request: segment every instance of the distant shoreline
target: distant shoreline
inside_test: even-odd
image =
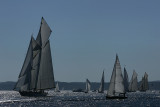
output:
[[[60,82],[58,81],[59,86],[60,90],[70,90],[77,89],[82,88],[80,89],[85,89],[85,82]],[[0,90],[13,90],[14,87],[16,82],[10,81],[6,81],[8,82],[0,82]],[[160,90],[160,81],[150,81],[149,84],[149,90]],[[100,84],[100,82],[91,82],[91,90],[97,90],[99,88]],[[108,90],[109,82],[105,82],[105,90]]]

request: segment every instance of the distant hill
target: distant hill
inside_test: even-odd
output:
[[[0,90],[13,90],[14,87],[16,82],[6,81],[8,82],[0,82]]]
[[[59,83],[59,87],[61,91],[62,89],[65,90],[70,90],[77,89],[82,88],[80,89],[85,89],[85,82],[57,82]],[[0,82],[0,90],[13,90],[14,87],[16,82],[13,82],[9,81],[7,82]],[[160,81],[151,81],[153,82],[149,82],[149,89],[152,90],[160,90]],[[99,88],[100,84],[101,83],[95,82],[91,82],[91,90],[97,90]],[[109,85],[108,81],[106,84],[105,82],[105,90],[107,90],[109,86]]]

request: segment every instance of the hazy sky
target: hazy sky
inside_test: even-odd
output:
[[[160,80],[160,1],[158,0],[150,1],[152,0],[136,0],[132,1],[128,0],[116,0],[112,1],[106,0],[55,0],[49,1],[41,0],[9,0],[0,1],[0,81],[17,81],[21,69],[23,64],[32,33],[36,38],[40,25],[41,16],[43,16],[53,31],[50,38],[55,79],[56,80],[69,82],[78,81],[82,82],[87,78],[92,82],[99,82],[101,78],[103,69],[105,69],[105,81],[108,82],[111,76],[113,67],[115,61],[116,53],[118,53],[122,69],[122,72],[125,65],[130,79],[134,68],[138,75],[138,79],[139,81],[146,71],[149,75],[149,81]]]

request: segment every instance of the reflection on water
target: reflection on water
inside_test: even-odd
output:
[[[98,93],[94,92],[86,93],[81,92],[79,93],[75,93],[71,91],[62,91],[60,92],[48,91],[48,96],[46,97],[36,97],[38,98],[32,97],[26,97],[20,96],[20,94],[18,92],[14,91],[0,91],[0,106],[21,107],[30,106],[37,107],[41,107],[48,106],[46,107],[61,106],[72,107],[79,106],[83,107],[85,106],[89,106],[96,107],[94,106],[111,107],[147,107],[145,106],[152,107],[159,107],[160,105],[160,95],[159,91],[138,92],[127,93],[128,98],[123,100],[114,99],[112,100],[107,100],[105,99],[106,93]]]

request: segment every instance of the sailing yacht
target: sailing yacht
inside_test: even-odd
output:
[[[139,90],[141,91],[145,91],[149,89],[148,84],[148,75],[145,71],[144,77],[142,77],[141,85],[140,86]]]
[[[27,53],[21,71],[19,75],[18,80],[15,86],[14,90],[19,91],[19,93],[23,96],[46,96],[47,94],[47,93],[43,91],[47,89],[55,88],[54,76],[53,72],[52,59],[51,54],[50,43],[49,38],[52,31],[42,16],[39,32],[38,35],[36,39],[36,41],[32,36],[31,38]]]
[[[116,55],[116,58],[112,74],[110,81],[109,88],[107,94],[106,99],[121,99],[128,98],[125,96],[125,92],[123,78],[121,68],[119,60],[118,55]]]
[[[104,71],[103,69],[103,74],[102,75],[100,87],[98,91],[100,93],[104,93]]]
[[[88,93],[89,92],[91,88],[91,84],[89,80],[87,78],[86,81],[86,88],[85,93]]]
[[[138,74],[134,71],[136,70],[133,70],[133,74],[131,80],[129,84],[129,91],[132,92],[136,92],[138,90],[138,86],[136,85],[138,85],[137,80],[138,82],[137,78]]]
[[[58,82],[57,82],[55,90],[55,92],[60,92]]]
[[[129,85],[128,76],[125,66],[124,69],[124,85],[126,93],[128,90]]]

